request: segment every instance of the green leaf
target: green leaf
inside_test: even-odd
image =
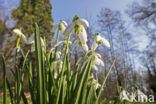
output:
[[[96,104],[98,104],[99,99],[102,92],[102,90],[109,75],[111,71],[115,64],[116,60],[114,60],[110,68],[109,69],[109,70],[102,84],[100,89],[96,100]]]
[[[37,24],[35,24],[35,46],[36,58],[37,72],[37,92],[38,96],[37,99],[39,102],[39,104],[43,104],[43,91],[42,82],[43,82],[42,79],[43,81],[42,76],[42,65],[43,65],[42,61],[43,63],[42,58],[42,52],[41,48],[42,50],[40,39],[40,33],[39,28]]]
[[[7,83],[6,72],[5,61],[4,56],[2,56],[2,60],[3,70],[3,104],[7,104]]]

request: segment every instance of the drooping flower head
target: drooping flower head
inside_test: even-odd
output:
[[[27,39],[23,33],[22,34],[21,30],[17,29],[14,29],[13,32],[13,36],[11,38],[12,41],[16,40],[18,38],[22,38],[22,41],[25,43],[27,43]]]
[[[100,66],[98,65],[103,66],[104,66],[104,62],[100,59],[101,57],[101,55],[97,53],[94,53],[94,56],[92,64],[92,68],[97,71],[98,70],[97,65]]]
[[[66,21],[61,20],[59,24],[54,25],[51,31],[54,32],[58,29],[58,30],[62,32],[62,34],[63,34],[65,30],[68,25]]]
[[[96,49],[98,46],[99,45],[102,43],[104,44],[104,46],[108,47],[109,49],[110,45],[108,41],[109,40],[104,39],[106,38],[101,37],[99,33],[95,33],[93,43],[91,48],[92,50],[96,50]]]
[[[89,27],[89,25],[88,21],[82,18],[80,18],[76,15],[73,19],[72,23],[68,26],[64,32],[64,36],[67,37],[70,33],[71,35],[71,33],[74,29],[75,34],[77,34],[80,40],[82,48],[86,51],[88,51],[88,47],[87,42],[88,41],[87,37],[87,33],[85,29],[85,27]]]

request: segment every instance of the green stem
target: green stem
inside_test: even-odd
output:
[[[17,38],[16,48],[20,48],[19,47],[20,38]]]
[[[102,90],[109,75],[111,71],[115,64],[116,60],[114,60],[110,68],[109,69],[109,70],[101,86],[100,90],[98,94],[98,96],[96,100],[96,103],[94,104],[98,104],[99,99],[102,92]]]
[[[61,75],[59,86],[58,95],[57,94],[56,104],[60,103],[59,102],[59,99],[61,91],[61,88],[63,80],[64,69],[65,69],[67,57],[68,49],[69,42],[71,34],[69,34],[68,37],[66,47],[65,53],[64,57],[62,70]]]

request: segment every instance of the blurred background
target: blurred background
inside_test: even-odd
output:
[[[119,95],[119,87],[121,86],[125,89],[134,84],[147,95],[156,95],[156,30],[156,0],[0,0],[0,56],[3,55],[6,57],[7,62],[7,75],[11,81],[12,77],[10,70],[12,69],[14,61],[11,55],[12,50],[15,46],[15,43],[10,41],[10,37],[12,36],[12,30],[19,27],[26,36],[30,36],[34,30],[33,26],[36,22],[39,24],[42,36],[45,36],[48,44],[49,50],[55,42],[55,33],[52,33],[51,30],[54,24],[59,23],[60,20],[64,20],[70,24],[73,17],[77,14],[81,17],[86,19],[89,21],[90,27],[87,31],[89,40],[87,44],[91,46],[95,32],[99,32],[104,37],[108,39],[112,47],[108,49],[102,46],[99,47],[97,51],[101,54],[105,63],[105,67],[98,67],[99,69],[96,75],[99,82],[102,82],[114,58],[118,59],[117,60],[115,67],[112,71],[106,84],[102,96],[106,98],[112,99]],[[73,52],[73,63],[83,54],[83,50],[79,50],[77,46]],[[2,87],[2,70],[1,66],[2,62],[0,60],[0,90]]]

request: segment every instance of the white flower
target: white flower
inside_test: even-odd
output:
[[[22,31],[18,29],[14,29],[13,32],[15,34],[23,35],[22,34],[24,33],[20,32]]]
[[[51,31],[54,32],[58,29],[59,29],[63,34],[65,30],[67,25],[68,25],[66,22],[66,21],[61,20],[59,24],[54,25]]]
[[[14,40],[12,41],[16,40],[16,39],[21,37],[24,43],[27,43],[27,39],[23,33],[18,29],[14,29],[13,32],[14,33],[12,37],[11,36],[11,40]]]
[[[41,46],[44,47],[45,45],[44,41],[42,37],[40,37],[41,42]]]
[[[88,45],[87,44],[83,44],[82,48],[85,50],[86,53],[88,50]]]
[[[70,33],[71,33],[74,28],[75,24],[75,23],[76,22],[72,23],[69,25],[68,26],[65,30],[63,34],[66,38]]]
[[[80,31],[78,35],[80,40],[82,44],[86,44],[88,40],[87,37],[87,33],[84,27],[81,25],[80,27]]]
[[[23,33],[21,36],[21,37],[24,43],[27,44],[27,39]]]
[[[94,40],[92,45],[91,48],[92,50],[96,50],[96,49],[98,46],[97,42],[95,41],[97,40]]]
[[[24,55],[23,51],[20,47],[16,48],[16,46],[12,51],[11,55],[13,56],[16,55],[16,51],[17,53],[21,52],[24,57]]]
[[[104,62],[100,59],[101,57],[101,55],[97,53],[94,54],[94,59],[92,63],[92,68],[97,71],[98,69],[96,65],[99,65],[104,66]]]
[[[129,101],[128,95],[129,95],[128,91],[127,94],[125,90],[123,90],[122,92],[121,90],[120,97],[121,100],[125,100]]]
[[[96,64],[92,65],[92,68],[97,71],[98,69],[96,65],[94,65]]]
[[[100,85],[97,80],[93,79],[93,83],[96,90],[101,87],[101,83]]]
[[[55,61],[55,69],[58,69],[60,73],[62,68],[63,62],[59,60],[60,61]]]
[[[77,20],[76,23],[84,26],[89,27],[89,25],[88,21],[82,18],[81,18]]]
[[[27,44],[33,44],[34,42],[34,32],[28,39]]]
[[[54,73],[54,79],[57,79],[57,75],[58,77],[56,70]]]
[[[35,44],[32,44],[31,48],[31,52],[34,52],[35,50]]]
[[[109,48],[110,46],[109,42],[104,38],[102,37],[98,34],[96,34],[91,48],[93,50],[97,50],[95,49],[99,46],[97,45],[103,43],[105,46]]]
[[[61,52],[60,51],[56,51],[56,58],[59,59],[61,55]],[[52,53],[55,53],[53,49]]]
[[[69,25],[68,26],[65,30],[64,32],[64,36],[67,36],[71,33],[75,26],[77,24],[81,26],[84,26],[89,27],[89,24],[87,20],[81,18],[75,21]]]

